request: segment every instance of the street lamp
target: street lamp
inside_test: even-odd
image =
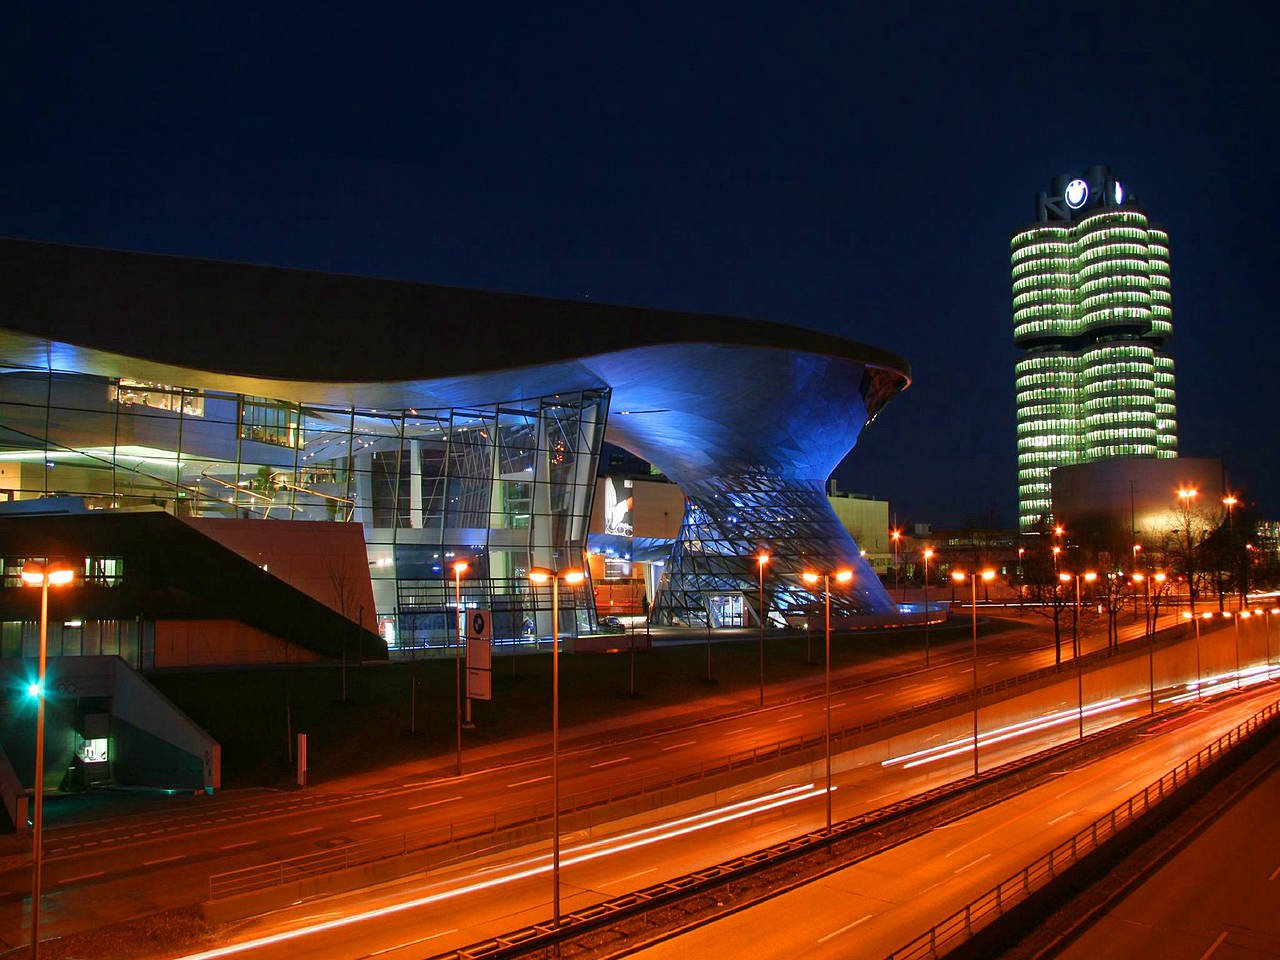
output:
[[[764,687],[765,659],[764,644],[765,620],[764,568],[771,556],[762,551],[756,558],[759,575],[759,594],[760,598],[759,615],[759,706],[764,707]]]
[[[1066,583],[1071,582],[1074,578],[1075,586],[1075,605],[1073,619],[1073,653],[1077,666],[1078,703],[1079,737],[1082,741],[1084,736],[1083,717],[1082,666],[1082,646],[1079,635],[1078,622],[1080,614],[1081,598],[1080,579],[1093,583],[1097,578],[1097,573],[1092,571],[1081,574],[1060,573],[1059,577],[1060,581]]]
[[[929,667],[930,659],[930,616],[928,602],[928,587],[929,583],[928,568],[929,559],[935,554],[931,548],[926,548],[923,552],[924,602],[925,630],[925,665]]]
[[[43,791],[44,766],[45,688],[47,651],[48,591],[50,586],[65,586],[72,582],[74,575],[72,568],[62,563],[43,563],[28,561],[22,567],[20,577],[23,585],[41,588],[40,636],[37,681],[28,687],[28,694],[36,699],[37,719],[34,783],[33,842],[33,872],[31,902],[31,956],[34,960],[38,956],[42,861]]]
[[[901,530],[895,529],[891,531],[891,539],[893,543],[894,555],[894,588],[897,592],[899,585],[899,543],[901,536]],[[901,601],[905,603],[905,586],[901,596]]]
[[[545,568],[530,568],[528,575],[531,582],[536,586],[550,583],[552,590],[553,697],[552,762],[553,797],[553,926],[560,927],[560,854],[558,749],[559,731],[559,676],[558,657],[559,653],[558,630],[559,611],[558,596],[558,584],[562,578],[567,585],[575,586],[585,582],[585,572],[579,568],[567,568],[558,572]]]
[[[837,583],[844,584],[851,582],[853,578],[853,570],[842,568],[831,573],[803,572],[801,576],[803,581],[810,586],[814,585],[821,579],[824,585],[825,609],[825,729],[824,733],[826,785],[826,833],[830,835],[832,818],[831,734],[831,693],[830,689],[831,659],[830,582],[833,576]]]
[[[1222,616],[1233,620],[1236,670],[1236,686],[1239,690],[1241,686],[1240,669],[1240,657],[1239,648],[1240,644],[1239,627],[1239,618],[1249,616],[1245,611],[1233,616],[1232,611],[1223,611]]]
[[[456,775],[461,776],[462,738],[462,668],[461,664],[462,638],[464,634],[462,606],[460,595],[460,581],[462,574],[468,570],[469,565],[466,561],[458,560],[451,565],[455,581],[455,599],[456,603],[455,618],[455,707],[456,729]]]
[[[1132,581],[1143,583],[1145,596],[1144,605],[1144,635],[1148,638],[1150,714],[1154,715],[1155,700],[1154,695],[1154,667],[1153,663],[1154,633],[1148,631],[1150,598],[1150,580],[1140,572],[1135,570],[1132,576]]]
[[[1268,679],[1272,679],[1271,668],[1272,660],[1271,656],[1270,633],[1270,616],[1280,614],[1280,607],[1275,607],[1263,611],[1266,643],[1266,658]]]
[[[979,576],[984,581],[991,581],[996,575],[995,570],[984,570],[980,574],[976,572],[968,574],[954,570],[951,575],[954,581],[962,583],[966,578],[970,580],[972,589],[971,605],[972,617],[972,664],[973,682],[972,691],[974,776],[977,776],[979,767],[978,752],[978,677],[976,594],[976,586]]]

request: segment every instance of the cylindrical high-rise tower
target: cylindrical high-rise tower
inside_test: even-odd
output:
[[[1014,233],[1011,244],[1014,339],[1022,353],[1016,365],[1019,525],[1022,532],[1034,532],[1051,519],[1050,471],[1057,466],[1118,457],[1175,457],[1177,448],[1173,358],[1165,351],[1172,334],[1168,233],[1149,224],[1146,215],[1107,167],[1097,166],[1079,177],[1057,177],[1052,192],[1038,195],[1038,222]]]

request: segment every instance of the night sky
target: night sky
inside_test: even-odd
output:
[[[1034,197],[1056,175],[1107,162],[1171,237],[1180,454],[1223,456],[1234,484],[1268,516],[1278,515],[1275,299],[1264,307],[1264,289],[1277,272],[1277,73],[1272,24],[1257,21],[1254,5],[1029,4],[1007,7],[842,4],[818,14],[801,4],[704,6],[600,3],[560,13],[522,6],[430,5],[208,5],[95,5],[69,15],[23,13],[6,29],[5,148],[0,155],[0,235],[383,276],[444,284],[767,318],[828,331],[896,351],[912,362],[916,382],[878,418],[836,474],[843,488],[889,498],[898,517],[952,525],[993,512],[1007,525],[1015,521],[1014,409],[1008,235],[1034,216]],[[429,331],[406,331],[408,344],[430,352]]]

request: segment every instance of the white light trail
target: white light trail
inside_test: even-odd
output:
[[[186,955],[177,960],[213,960],[370,920],[445,901],[472,893],[551,872],[550,856],[545,855],[511,864],[503,864],[475,874],[470,882],[409,900],[296,929]],[[809,784],[789,787],[751,800],[740,802],[691,816],[569,848],[561,862],[562,868],[677,837],[824,795],[825,788]],[[502,870],[508,871],[481,881],[474,878]]]
[[[1030,733],[1036,732],[1078,720],[1081,716],[1090,717],[1140,702],[1140,698],[1112,698],[1085,706],[1082,712],[1079,708],[1059,711],[1037,718],[986,731],[978,737],[979,748],[1006,741]],[[970,736],[933,747],[881,761],[882,767],[900,763],[906,769],[971,752],[974,747],[974,738]]]

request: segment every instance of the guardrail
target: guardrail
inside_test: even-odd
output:
[[[534,804],[382,838],[358,841],[333,849],[210,875],[208,900],[213,901],[270,888],[440,846],[551,821],[551,801],[541,801]],[[713,776],[796,754],[823,745],[822,733],[803,734],[702,762],[693,767],[642,776],[561,796],[561,814],[570,814],[707,779]],[[949,707],[969,703],[972,693],[968,690],[926,702],[832,732],[833,753],[849,748],[849,741]],[[993,694],[1060,674],[1070,660],[1061,666],[1055,665],[989,683],[979,688],[979,701]],[[1101,662],[1147,641],[1144,637],[1082,656],[1081,667]],[[1183,635],[1187,628],[1181,623],[1158,632],[1157,643]]]
[[[887,960],[932,960],[966,940],[1036,892],[1148,811],[1180,786],[1185,784],[1232,747],[1280,714],[1280,700],[1269,705],[1240,724],[1091,824],[905,945],[888,955]]]

